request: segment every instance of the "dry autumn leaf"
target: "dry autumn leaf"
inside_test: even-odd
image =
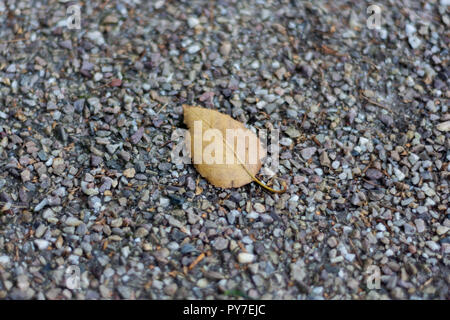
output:
[[[190,155],[196,168],[200,174],[212,184],[217,187],[228,188],[235,188],[240,187],[254,181],[270,191],[277,192],[282,192],[286,190],[279,191],[274,190],[266,186],[255,177],[262,165],[261,161],[266,155],[266,151],[258,137],[241,123],[228,116],[217,111],[199,107],[183,105],[184,115],[184,122],[189,129],[190,137]]]

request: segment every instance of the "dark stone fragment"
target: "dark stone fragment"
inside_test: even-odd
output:
[[[120,170],[121,170],[122,166],[120,164],[113,160],[110,160],[106,162],[107,167],[111,169]]]
[[[188,236],[184,233],[175,228],[174,227],[171,233],[171,237],[173,241],[180,242]]]
[[[175,195],[169,194],[168,193],[169,200],[170,198],[170,203],[175,206],[181,206],[185,201],[185,199],[181,197]]]
[[[137,144],[141,139],[143,135],[144,131],[144,127],[140,127],[130,138],[130,139],[133,144]]]
[[[180,250],[181,253],[184,254],[185,254],[197,251],[195,247],[192,245],[188,243],[188,244],[183,245]]]
[[[80,113],[82,112],[84,107],[85,99],[79,99],[74,102],[74,108],[76,112]]]
[[[64,142],[67,142],[68,140],[68,136],[66,131],[64,127],[60,125],[58,125],[56,129],[56,135],[58,139]]]
[[[380,171],[376,169],[371,168],[366,171],[366,175],[369,179],[376,180],[381,179],[383,177],[383,173]]]

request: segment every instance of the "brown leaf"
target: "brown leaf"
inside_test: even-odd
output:
[[[189,129],[190,134],[191,158],[196,168],[200,174],[212,184],[217,187],[228,188],[236,188],[257,180],[255,176],[259,171],[261,167],[261,159],[266,155],[266,151],[257,136],[242,124],[229,116],[214,110],[198,107],[183,105],[184,115],[184,122]]]

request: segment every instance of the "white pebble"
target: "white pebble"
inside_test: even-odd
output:
[[[198,52],[201,48],[199,44],[194,44],[190,46],[189,46],[187,50],[189,54],[193,54]]]
[[[379,223],[376,225],[376,229],[383,232],[386,231],[386,227],[381,223]]]
[[[49,241],[41,239],[38,239],[34,240],[34,243],[38,246],[39,250],[43,250],[47,249],[49,245]]]
[[[7,265],[10,261],[10,260],[9,256],[5,255],[1,256],[0,257],[0,265],[4,265],[3,266]]]
[[[408,39],[408,41],[410,45],[413,49],[417,49],[421,44],[422,41],[417,37],[415,36],[410,36]]]
[[[395,175],[398,179],[400,181],[404,180],[406,176],[405,175],[402,171],[397,168],[394,168],[394,171]]]
[[[199,19],[195,17],[189,17],[187,22],[190,28],[192,28],[196,27],[199,23]]]
[[[416,29],[414,25],[410,24],[406,24],[405,29],[405,33],[406,31],[407,36],[409,36],[413,35],[416,31]]]
[[[161,207],[167,207],[169,205],[170,201],[168,198],[162,198],[164,197],[160,198],[160,202],[159,203]]]
[[[251,263],[254,261],[255,257],[254,255],[250,253],[246,253],[242,252],[243,253],[239,253],[238,258],[238,262],[242,264]]]
[[[74,217],[70,217],[66,219],[65,224],[69,226],[74,226],[74,227],[78,226],[83,222],[78,219]]]
[[[445,122],[439,123],[436,127],[436,129],[443,132],[447,132],[450,131],[450,120]]]
[[[99,31],[91,31],[86,34],[87,38],[92,41],[96,44],[98,45],[102,45],[106,42],[105,41],[101,32]]]
[[[443,235],[447,233],[449,229],[448,227],[440,225],[440,226],[437,227],[436,232],[439,235]]]
[[[332,168],[335,170],[339,168],[340,164],[340,162],[336,160],[332,162]]]
[[[255,203],[254,206],[253,206],[255,210],[259,213],[264,213],[265,211],[265,207],[264,205],[259,203]]]

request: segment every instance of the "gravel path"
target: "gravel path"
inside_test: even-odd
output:
[[[270,299],[449,299],[450,227],[449,188],[450,154],[449,72],[449,1],[381,1],[383,24],[377,31],[366,26],[368,1],[264,1],[260,0],[178,1],[83,1],[80,30],[68,29],[66,8],[77,1],[48,1],[0,0],[0,299],[228,299],[247,298]],[[255,182],[239,189],[216,189],[201,178],[192,165],[176,165],[171,162],[172,132],[183,126],[182,103],[217,109],[254,128],[279,128],[281,153],[277,177],[288,182],[288,191],[281,195],[264,192]]]

